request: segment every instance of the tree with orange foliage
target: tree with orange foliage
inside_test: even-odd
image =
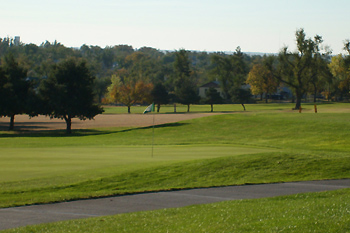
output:
[[[153,83],[146,83],[141,80],[135,80],[129,77],[124,77],[122,81],[120,76],[113,75],[111,79],[112,84],[108,88],[108,103],[120,103],[126,105],[128,108],[128,113],[131,113],[131,106],[138,103],[141,104],[145,102],[150,103],[152,98],[151,96],[151,92],[153,88]]]
[[[278,86],[278,82],[277,81],[273,76],[271,72],[261,64],[255,64],[249,73],[248,76],[246,83],[250,85],[252,94],[255,95],[261,95],[265,94],[265,99],[267,104],[267,98],[268,94],[271,94],[275,92]]]

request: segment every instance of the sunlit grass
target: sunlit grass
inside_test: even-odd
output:
[[[350,178],[350,130],[350,104],[326,104],[318,105],[318,114],[314,113],[313,104],[304,104],[302,113],[291,110],[293,104],[262,104],[247,106],[247,111],[243,112],[240,105],[216,105],[213,110],[228,113],[153,127],[78,130],[69,136],[60,131],[32,133],[24,132],[0,132],[0,207],[52,202],[139,192],[253,183],[264,183],[306,180]],[[305,232],[311,229],[336,231],[340,227],[347,227],[348,216],[338,218],[327,228],[320,224],[315,228],[308,227],[312,220],[294,219],[297,214],[302,216],[304,210],[297,205],[315,206],[322,198],[316,195],[302,196],[298,205],[295,201],[294,215],[285,219],[278,215],[269,215],[271,220],[262,219],[266,226],[256,221],[257,215],[237,220],[229,220],[227,225],[210,224],[216,213],[210,206],[196,207],[202,212],[208,212],[207,217],[198,217],[200,211],[192,208],[190,213],[180,214],[173,219],[167,217],[161,221],[171,221],[171,231],[178,232],[188,225],[188,218],[198,221],[209,232],[223,232],[232,230],[252,232],[258,230],[275,232],[292,230],[295,228],[287,228],[286,221],[296,221],[297,226],[303,226],[294,231]],[[227,205],[228,211],[235,212],[249,213],[263,205],[266,211],[281,213],[277,206],[294,207],[289,204],[293,198],[282,198],[277,201],[246,201]],[[92,222],[78,222],[60,225],[51,225],[56,229],[76,227],[85,228],[81,225],[96,224],[96,232],[107,232],[116,225],[110,223],[103,225]],[[209,112],[209,106],[196,105],[191,107],[191,112]],[[127,223],[134,220],[136,226],[142,227],[142,221],[136,221],[132,215],[124,215]],[[160,114],[172,113],[174,106],[163,106]],[[120,107],[107,108],[107,114],[122,113]],[[326,194],[326,199],[340,203],[336,196]],[[320,216],[312,212],[308,214],[327,219],[330,212]],[[188,232],[195,231],[199,226],[195,224],[189,227]],[[177,106],[177,112],[186,111],[185,106]],[[159,222],[151,220],[145,224],[156,226]],[[141,228],[126,227],[127,231],[134,232]],[[144,106],[134,108],[140,113],[144,110]],[[160,225],[160,232],[168,228]],[[342,197],[349,197],[349,193],[345,192]],[[314,210],[324,211],[322,206]],[[151,233],[158,230],[150,227]],[[341,214],[347,213],[343,207]],[[237,203],[244,203],[239,208]],[[152,218],[153,213],[146,218]],[[238,226],[233,229],[228,226]],[[139,213],[143,216],[148,213]]]
[[[314,105],[316,104],[317,112],[320,113],[327,113],[331,112],[336,113],[345,112],[350,113],[350,103],[343,103],[321,102],[316,103],[302,103],[302,113],[314,113],[315,111]],[[259,111],[260,112],[266,111],[269,112],[293,112],[298,113],[298,110],[292,110],[296,104],[292,103],[260,103],[258,104],[246,104],[246,113]],[[227,112],[225,113],[234,112],[244,112],[242,106],[239,104],[218,104],[214,106],[214,112]],[[173,105],[167,104],[169,105],[161,105],[160,109],[159,114],[175,113],[187,113],[187,105],[177,104],[175,110]],[[127,107],[123,106],[113,106],[104,106],[105,114],[127,114]],[[201,113],[210,112],[211,108],[210,105],[190,105],[190,113]],[[131,106],[131,113],[136,114],[142,114],[147,106]]]
[[[214,232],[317,232],[321,233],[340,232],[350,232],[350,189],[342,190],[318,193],[301,194],[281,197],[250,200],[229,201],[211,204],[191,206],[183,208],[166,209],[153,211],[124,214],[96,218],[82,219],[27,227],[5,231],[3,232],[122,232]]]

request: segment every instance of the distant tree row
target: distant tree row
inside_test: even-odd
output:
[[[331,51],[326,47],[322,45],[323,41],[322,37],[318,35],[309,39],[303,29],[298,29],[295,34],[297,50],[292,52],[286,47],[282,48],[278,55],[250,56],[241,52],[240,46],[231,54],[219,52],[213,53],[189,51],[182,49],[175,51],[161,51],[153,48],[145,47],[136,50],[127,45],[120,45],[102,48],[98,46],[92,46],[84,45],[79,48],[68,48],[56,41],[52,43],[47,41],[39,46],[32,44],[26,44],[14,45],[13,40],[9,38],[0,39],[0,62],[1,115],[10,117],[12,123],[16,114],[27,113],[31,115],[42,114],[65,119],[67,123],[67,131],[72,117],[84,118],[92,118],[95,113],[102,112],[94,103],[105,103],[122,104],[128,107],[129,114],[132,105],[156,102],[158,112],[161,105],[169,103],[179,103],[187,105],[190,112],[190,105],[196,103],[209,103],[213,112],[213,104],[226,103],[241,103],[245,111],[245,104],[254,101],[253,95],[262,97],[267,102],[270,97],[281,92],[282,88],[288,87],[292,94],[292,100],[295,100],[295,109],[300,109],[303,97],[311,94],[315,99],[322,96],[328,100],[350,100],[350,41],[345,41],[344,48],[349,55],[331,56]],[[70,107],[70,111],[81,107],[92,106],[96,107],[92,115],[84,112],[80,115],[75,112],[70,115],[65,114],[63,110],[59,110],[52,100],[62,106],[68,105],[75,101],[76,106]],[[207,91],[207,96],[201,100],[198,95],[198,86],[216,80],[220,84],[222,95],[212,88]],[[84,100],[74,99],[72,90],[78,90],[82,93],[88,91],[87,105],[77,103]],[[37,103],[36,98],[44,102],[39,104],[41,110],[26,102]],[[69,96],[66,100],[56,98],[61,93],[65,93]]]

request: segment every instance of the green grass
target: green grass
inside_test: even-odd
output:
[[[313,105],[304,105],[303,114],[291,110],[292,104],[247,105],[247,111],[243,112],[238,105],[215,105],[214,110],[234,113],[207,117],[157,126],[154,130],[154,145],[153,158],[151,152],[153,129],[149,127],[141,128],[122,128],[83,130],[74,131],[73,135],[68,136],[60,131],[43,133],[13,132],[0,131],[0,207],[52,202],[157,190],[167,190],[252,183],[263,183],[308,180],[350,178],[350,130],[350,104],[323,104],[318,106],[319,114],[313,113]],[[112,107],[106,111],[109,115],[119,113],[120,107]],[[192,111],[203,112],[207,106],[192,106]],[[184,225],[188,224],[181,214],[175,219]],[[160,110],[165,114],[172,111],[172,106],[166,106]],[[288,197],[285,202],[280,198],[280,205],[289,205]],[[246,229],[260,229],[258,225],[254,224]],[[309,201],[313,202],[318,198],[316,193]],[[175,225],[173,231],[180,231],[179,225]],[[262,205],[257,199],[252,205]],[[250,206],[247,200],[242,206]],[[271,206],[271,211],[279,212],[275,208]],[[138,111],[142,112],[144,107],[138,107]],[[247,217],[246,222],[255,222]],[[212,233],[217,229],[207,228]],[[246,228],[236,228],[241,232]],[[281,228],[276,228],[273,232],[278,232]],[[229,205],[231,210],[237,207]],[[344,195],[350,197],[347,191]],[[206,209],[211,207],[197,207]],[[205,224],[211,223],[209,219]]]
[[[1,187],[0,196],[1,207],[19,205],[38,203],[43,203],[53,201],[64,201],[85,198],[161,190],[169,190],[198,187],[203,187],[222,186],[235,184],[283,182],[299,180],[332,179],[337,179],[346,177],[350,178],[348,171],[350,170],[350,161],[348,156],[341,155],[335,158],[317,154],[296,154],[273,152],[264,153],[223,157],[212,159],[203,159],[155,166],[150,164],[144,166],[136,165],[136,168],[125,168],[121,171],[117,168],[109,170],[115,174],[113,175],[94,179],[77,181],[64,184],[60,178],[54,177],[51,179],[40,179],[25,181],[3,183]]]
[[[246,104],[246,112],[264,112],[262,111],[271,112],[299,112],[297,111],[292,111],[292,108],[296,105],[292,103],[270,103],[268,104],[262,103],[260,104]],[[326,102],[322,103],[317,103],[317,108],[319,113],[332,112],[350,112],[349,103],[339,103]],[[243,107],[239,104],[219,104],[214,106],[214,112],[224,112],[228,113],[233,112],[243,112]],[[127,107],[123,106],[104,106],[105,114],[127,114]],[[190,113],[200,113],[210,112],[211,108],[210,105],[190,105]],[[165,114],[174,113],[174,105],[161,105],[159,114]],[[304,113],[314,113],[314,103],[303,103],[302,106],[303,110],[301,111]],[[147,106],[131,106],[131,113],[136,114],[140,114],[144,111]],[[176,113],[187,113],[187,105],[176,104]]]
[[[60,176],[70,176],[73,174],[80,173],[80,178],[76,177],[76,181],[83,179],[90,175],[90,178],[103,176],[106,170],[113,170],[110,174],[120,173],[145,168],[177,162],[204,159],[228,156],[236,156],[244,154],[248,154],[259,153],[274,150],[263,148],[257,148],[213,145],[211,146],[158,146],[154,148],[152,153],[152,147],[148,146],[134,146],[122,147],[118,146],[98,147],[64,147],[42,148],[1,148],[2,154],[0,158],[0,162],[3,167],[0,171],[0,182],[8,182]],[[89,174],[94,169],[94,175]]]
[[[318,193],[312,193],[302,194],[280,197],[251,200],[229,201],[211,204],[190,206],[190,207],[169,209],[145,212],[140,212],[95,218],[83,219],[33,226],[5,231],[3,232],[116,232],[217,232],[318,232],[323,233],[338,232],[350,232],[350,189]]]
[[[85,130],[77,131],[71,136],[53,132],[43,133],[14,133],[2,132],[0,142],[0,207],[76,199],[136,192],[197,187],[212,185],[228,185],[248,183],[264,183],[296,180],[315,179],[350,178],[348,163],[350,165],[350,144],[348,143],[350,123],[348,113],[301,114],[294,112],[275,112],[281,105],[273,105],[277,108],[268,113],[264,110],[245,113],[218,115],[158,126],[154,129],[154,150],[152,158],[152,128],[129,128],[102,130]],[[207,164],[206,170],[210,170],[212,158],[224,161],[227,156],[235,160],[250,161],[243,169],[235,166],[236,161],[225,167],[216,175],[210,176],[194,173],[191,179],[186,181],[186,185],[175,180],[166,184],[160,183],[156,186],[150,182],[157,175],[152,173],[139,178],[145,182],[133,190],[134,186],[121,188],[119,183],[113,183],[109,186],[97,185],[101,179],[109,181],[111,176],[120,180],[144,169],[154,169],[165,170],[170,166],[179,163],[180,170],[176,170],[171,176],[176,177],[176,172],[190,173],[194,170],[201,171],[201,165],[197,161]],[[276,166],[275,156],[285,159],[284,166]],[[46,195],[53,190],[63,190],[64,194]],[[259,162],[255,167],[249,158],[254,158],[259,156]],[[245,173],[246,167],[252,167],[259,172]],[[24,192],[21,198],[15,198],[13,193]],[[194,164],[187,172],[185,169],[187,164]],[[296,166],[297,157],[302,163]],[[265,109],[264,105],[255,107]],[[305,170],[311,173],[304,174]]]

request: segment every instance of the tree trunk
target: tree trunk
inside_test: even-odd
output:
[[[314,90],[315,88],[314,95],[314,103],[318,102],[317,101],[317,90],[315,86]]]
[[[10,123],[9,130],[14,130],[14,124],[15,118],[15,114],[14,114],[12,115],[11,115],[10,119]]]
[[[64,116],[64,118],[66,122],[66,132],[67,134],[71,134],[72,133],[71,126],[72,125],[71,118],[70,116]]]
[[[241,104],[245,112],[246,110],[245,105],[243,103]]]
[[[296,95],[296,102],[294,110],[299,110],[301,106],[302,94],[303,93],[297,92]]]
[[[190,112],[190,104],[186,105],[188,106],[187,111],[188,112]]]
[[[268,94],[266,92],[265,99],[265,103],[268,103]]]
[[[211,104],[211,112],[213,112],[213,104]]]
[[[157,113],[159,113],[160,109],[160,104],[157,104]]]
[[[130,107],[131,109],[131,106],[127,106],[128,107],[128,111],[129,115],[131,112]]]

